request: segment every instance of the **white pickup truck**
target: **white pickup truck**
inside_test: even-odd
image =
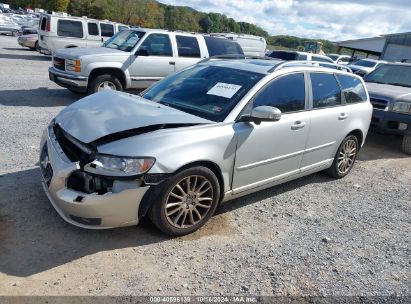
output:
[[[244,56],[243,51],[239,44],[229,39],[210,37],[198,34],[149,29],[137,28],[135,29],[123,30],[104,43],[103,47],[95,48],[77,48],[57,50],[53,55],[52,66],[49,70],[49,78],[56,83],[74,92],[83,92],[92,93],[102,90],[109,89],[121,91],[127,89],[145,89],[155,82],[174,72],[194,64],[201,60],[212,56],[225,55]]]

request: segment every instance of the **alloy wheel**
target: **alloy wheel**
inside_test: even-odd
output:
[[[339,174],[345,174],[350,170],[354,163],[357,151],[357,146],[356,142],[352,139],[348,139],[344,144],[339,153],[337,165]]]
[[[102,82],[98,87],[98,91],[97,89],[98,92],[105,90],[117,90],[117,89],[114,83],[110,81],[106,81]]]
[[[165,206],[165,214],[168,221],[172,226],[179,228],[187,228],[197,224],[207,215],[211,208],[213,203],[213,188],[211,182],[203,176],[196,175],[192,175],[186,177],[178,182],[172,189],[168,195],[167,202]]]

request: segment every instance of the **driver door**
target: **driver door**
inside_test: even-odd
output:
[[[150,33],[141,44],[136,52],[136,54],[131,60],[129,70],[132,82],[132,87],[137,88],[145,88],[167,76],[175,71],[175,59],[169,34],[161,33]]]
[[[260,90],[250,105],[248,111],[255,107],[264,105],[276,107],[282,111],[282,116],[280,120],[275,122],[263,122],[258,125],[254,123],[240,122],[234,125],[238,140],[232,188],[234,194],[281,180],[300,172],[300,167],[310,126],[310,119],[306,112],[307,106],[307,98],[304,73],[294,73],[277,77]]]

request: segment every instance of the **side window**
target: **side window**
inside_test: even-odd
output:
[[[40,26],[40,30],[44,30],[42,31],[46,30],[47,17],[42,17]]]
[[[172,56],[172,49],[170,39],[168,34],[150,34],[143,42],[140,46],[139,50],[139,54],[144,54],[147,56]]]
[[[100,23],[101,35],[101,36],[106,37],[112,37],[114,34],[114,26],[111,24]]]
[[[182,36],[176,35],[176,38],[178,50],[178,56],[182,57],[199,58],[200,56],[200,52],[199,45],[197,40],[198,39],[194,37]]]
[[[335,106],[341,104],[341,93],[340,88],[333,74],[319,73],[311,73],[310,75],[311,79],[313,95],[313,108],[318,108]]]
[[[127,29],[129,28],[126,26],[118,25],[118,31],[121,31]]]
[[[346,75],[340,75],[336,74],[337,78],[341,85],[345,100],[347,104],[353,103],[362,102],[367,100],[367,97],[365,89],[362,83],[358,78]]]
[[[63,37],[68,37],[83,38],[83,25],[81,21],[59,19],[57,23],[57,35]]]
[[[209,54],[210,57],[220,55],[228,55],[226,54],[244,55],[243,51],[238,43],[229,40],[224,38],[206,37],[204,37]]]
[[[98,27],[97,23],[88,23],[88,33],[89,35],[98,36],[99,34]]]
[[[277,78],[264,87],[255,98],[253,104],[253,108],[260,106],[270,106],[278,108],[284,113],[304,110],[305,106],[305,88],[304,73],[297,73],[295,74],[291,74]]]

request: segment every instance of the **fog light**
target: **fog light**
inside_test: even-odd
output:
[[[398,130],[402,130],[402,131],[407,129],[408,125],[409,124],[403,123],[399,123],[398,128]]]

